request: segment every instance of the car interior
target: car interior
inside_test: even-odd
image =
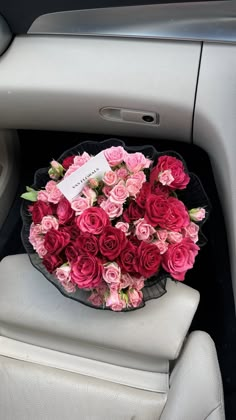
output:
[[[236,1],[151,1],[86,1],[63,0],[23,2],[1,0],[0,5],[0,420],[62,420],[66,419],[131,420],[211,420],[236,419],[236,326],[235,311],[236,289],[236,79]],[[35,171],[48,165],[66,150],[86,140],[101,141],[112,138],[122,139],[127,145],[152,145],[160,152],[174,150],[183,157],[189,170],[199,177],[211,204],[211,213],[202,230],[207,242],[183,283],[167,280],[167,293],[160,298],[149,301],[142,310],[121,314],[92,309],[64,297],[32,266],[22,243],[21,194],[33,183]]]

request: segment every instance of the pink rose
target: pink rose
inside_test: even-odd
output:
[[[167,238],[168,242],[173,244],[174,243],[178,243],[182,241],[183,237],[183,235],[181,233],[177,232],[170,231],[169,233],[168,231],[168,235]]]
[[[70,280],[70,274],[71,270],[70,266],[66,265],[64,266],[60,266],[62,267],[57,268],[55,274],[57,278],[60,282],[67,282],[65,281]]]
[[[97,235],[101,234],[106,226],[110,225],[110,223],[109,218],[107,214],[102,208],[96,207],[92,207],[87,209],[77,218],[76,223],[78,228],[83,232],[88,232]]]
[[[54,216],[48,215],[50,216],[44,216],[41,222],[42,229],[42,233],[46,234],[45,233],[52,228],[57,229],[58,229],[59,225],[58,221]]]
[[[134,221],[135,229],[135,233],[138,239],[141,240],[147,240],[155,233],[155,229],[145,221],[146,220],[142,218],[135,222]]]
[[[55,274],[58,280],[65,290],[69,293],[74,293],[76,290],[76,285],[71,282],[70,271],[71,273],[71,268],[68,266],[62,266],[58,268],[57,267]]]
[[[139,291],[143,289],[144,285],[145,278],[142,276],[138,277],[134,276],[132,276],[132,282],[131,284],[134,289],[139,290]]]
[[[159,250],[160,254],[161,255],[162,255],[167,251],[168,247],[168,243],[160,240],[152,242],[152,244],[156,245]]]
[[[63,196],[63,195],[57,186],[57,185],[58,184],[54,185],[54,188],[50,188],[50,191],[48,195],[48,201],[54,204],[57,204]],[[47,186],[46,187],[47,189]]]
[[[103,182],[108,186],[112,186],[116,184],[118,180],[117,173],[113,171],[109,171],[105,173],[103,178]]]
[[[132,285],[133,283],[133,279],[129,273],[124,273],[121,275],[120,284],[120,290],[123,289],[124,289]]]
[[[40,224],[36,224],[32,223],[30,227],[30,231],[29,238],[30,243],[33,245],[34,249],[39,241],[41,241],[42,237],[42,228]]]
[[[110,219],[113,219],[119,217],[123,212],[123,208],[122,204],[117,204],[113,202],[108,198],[108,199],[102,202],[100,206],[108,215]]]
[[[104,301],[104,297],[100,295],[97,291],[93,291],[89,297],[88,300],[91,304],[98,307],[102,305]]]
[[[76,290],[76,286],[70,281],[64,281],[66,282],[61,282],[62,287],[63,286],[67,293],[74,293]]]
[[[142,153],[138,152],[134,153],[130,153],[125,156],[124,160],[126,164],[127,168],[130,172],[135,173],[149,167],[151,161],[145,157]]]
[[[158,178],[159,181],[162,185],[167,186],[165,185],[169,186],[174,180],[174,177],[173,177],[170,169],[164,171],[159,173]]]
[[[163,268],[176,280],[183,281],[185,276],[186,272],[193,267],[195,260],[196,255],[197,255],[200,248],[189,238],[185,238],[179,243],[169,245],[167,252],[163,255],[162,264]]]
[[[81,155],[75,156],[74,159],[74,165],[78,166],[77,167],[77,168],[82,166],[91,159],[90,155],[86,152],[82,152],[84,153]]]
[[[35,249],[40,258],[43,258],[47,253],[47,251],[44,245],[44,240],[42,239],[36,243]]]
[[[114,311],[120,311],[126,307],[126,304],[124,300],[122,299],[121,298],[120,293],[119,295],[117,291],[111,291],[110,295],[109,296],[106,300],[106,306],[109,307]]]
[[[136,197],[136,196],[140,191],[144,182],[146,181],[146,177],[144,173],[141,171],[139,172],[138,172],[132,176],[129,177],[126,182],[126,187],[128,191],[130,196]]]
[[[116,228],[122,230],[126,235],[130,234],[128,233],[129,229],[129,223],[121,222],[117,222],[115,226]]]
[[[106,283],[118,283],[120,282],[121,274],[121,270],[117,263],[113,262],[112,263],[108,263],[103,266],[103,279],[104,279]]]
[[[133,307],[139,307],[143,300],[143,293],[140,291],[133,288],[129,289],[128,292],[129,304]]]
[[[78,197],[72,201],[71,206],[71,208],[75,211],[75,215],[77,216],[83,213],[84,210],[90,207],[90,202],[88,198],[80,197],[80,196]]]
[[[183,230],[183,236],[191,239],[194,243],[198,242],[198,240],[199,226],[194,223],[195,222],[190,222],[190,224],[186,227]]]
[[[104,154],[110,166],[116,166],[123,162],[125,157],[127,153],[125,151],[123,147],[119,146],[118,147],[112,146],[104,151]]]
[[[97,199],[97,195],[95,191],[87,186],[85,186],[82,191],[82,193],[85,197],[89,199],[89,203],[91,207],[92,206],[96,200]]]
[[[101,263],[98,258],[91,255],[82,255],[77,257],[77,259],[72,263],[71,272],[71,281],[75,284],[80,288],[85,289],[89,289],[97,287],[101,283],[102,279],[102,274],[103,268]]]
[[[110,201],[111,201],[117,204],[123,204],[126,200],[129,195],[128,191],[125,185],[121,182],[114,187],[113,188],[110,193],[110,197],[109,195]]]
[[[194,208],[189,211],[190,219],[195,222],[197,222],[201,221],[205,218],[206,214],[206,212],[204,208]]]
[[[48,202],[48,193],[46,191],[42,190],[38,192],[37,196],[37,200],[42,200],[40,201]]]
[[[45,187],[46,192],[49,194],[52,192],[57,185],[57,183],[55,181],[51,180],[49,181],[48,181]]]
[[[120,179],[125,180],[127,178],[128,174],[128,172],[126,168],[125,167],[121,167],[121,168],[116,170],[117,177]]]
[[[102,190],[103,193],[105,197],[109,198],[111,190],[112,190],[112,187],[106,186],[104,186]]]
[[[65,174],[64,177],[65,178],[66,178],[76,171],[76,170],[80,168],[80,166],[78,165],[72,164],[68,169]]]
[[[166,241],[168,236],[168,231],[164,229],[158,229],[156,232],[156,234],[157,238],[161,241]]]
[[[48,173],[50,177],[51,178],[56,180],[63,176],[64,170],[63,166],[58,162],[54,160],[53,159],[50,163],[51,167],[48,172]]]
[[[96,189],[99,185],[99,183],[98,179],[94,178],[90,178],[88,181],[88,186],[93,189]]]

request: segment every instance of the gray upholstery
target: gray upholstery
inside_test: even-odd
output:
[[[194,332],[186,339],[189,326],[198,304],[199,296],[198,292],[184,284],[168,281],[166,294],[159,299],[148,302],[145,308],[131,313],[116,313],[94,310],[64,297],[31,265],[26,255],[20,255],[5,258],[0,264],[0,393],[1,420],[16,420],[62,420],[68,418],[72,420],[133,420],[224,420],[224,412],[221,379],[214,344],[207,334],[200,332]],[[175,367],[169,377],[169,360],[176,360]]]

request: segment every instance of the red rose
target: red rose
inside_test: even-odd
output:
[[[67,232],[70,236],[71,241],[72,241],[76,240],[79,236],[80,235],[80,231],[79,230],[75,224],[72,225],[60,227],[60,231]]]
[[[152,276],[158,272],[161,262],[161,256],[159,250],[155,245],[142,242],[138,248],[137,252],[137,256],[135,262],[136,266],[136,270],[138,273],[146,278],[148,278]]]
[[[169,245],[168,249],[163,256],[162,265],[165,270],[176,280],[183,281],[185,276],[186,272],[193,267],[196,255],[197,255],[200,248],[189,238],[184,238],[181,242]]]
[[[190,218],[188,212],[185,207],[185,205],[181,201],[176,198],[172,197],[171,197],[169,198],[168,199],[168,207],[169,207],[168,211],[160,225],[161,228],[166,229],[171,231],[175,231],[179,232],[183,228],[189,225],[190,221]]]
[[[153,184],[151,189],[152,193],[156,195],[161,195],[159,194],[166,196],[164,197],[168,198],[170,194],[170,188],[169,190],[168,186],[164,186],[160,184]]]
[[[110,260],[112,260],[116,259],[119,255],[122,249],[125,247],[126,243],[126,237],[124,233],[124,232],[119,229],[112,227],[106,227],[101,235],[99,239],[99,248],[102,255],[106,257]]]
[[[63,160],[62,165],[66,171],[72,164],[73,164],[75,155],[71,156],[69,156]]]
[[[129,223],[133,221],[137,220],[143,217],[144,215],[144,209],[142,208],[133,200],[134,201],[131,201],[128,207],[124,212],[123,214],[123,218],[125,222]]]
[[[105,227],[109,225],[110,221],[108,216],[106,212],[101,208],[97,207],[92,207],[83,211],[83,213],[76,219],[77,226],[82,232],[86,232],[94,234],[101,234]]]
[[[157,226],[161,226],[161,224],[165,218],[167,214],[169,209],[168,200],[166,196],[162,194],[159,195],[151,194],[147,197],[146,204],[146,208],[145,219],[146,219],[148,223],[155,227]]]
[[[123,272],[135,273],[136,272],[135,265],[135,261],[137,254],[137,247],[133,245],[130,241],[128,241],[125,247],[121,252],[119,258],[119,264]]]
[[[65,250],[65,254],[68,261],[71,262],[75,261],[78,256],[79,255],[78,250],[74,245],[68,245]]]
[[[75,213],[71,206],[70,202],[65,198],[62,198],[59,202],[57,207],[57,211],[56,211],[59,222],[59,224],[61,224],[62,225],[67,223],[74,217]]]
[[[136,203],[137,203],[139,207],[144,208],[145,208],[147,198],[151,191],[151,184],[149,182],[145,182],[142,186],[142,187],[136,199]]]
[[[34,203],[36,204],[33,205],[32,214],[32,219],[35,224],[37,224],[41,223],[43,217],[48,215],[52,215],[52,210],[50,206],[50,205],[43,201],[40,200]]]
[[[147,198],[145,219],[154,227],[158,226],[164,229],[175,231],[179,232],[183,228],[187,226],[190,222],[189,214],[185,207],[183,203],[176,198],[172,197],[167,198],[162,195],[156,195],[152,194]]]
[[[79,288],[83,288],[88,289],[97,287],[101,283],[102,279],[102,271],[103,267],[99,259],[93,256],[89,255],[82,255],[77,257],[76,262],[72,263],[71,272],[71,278],[72,282],[76,284]]]
[[[91,234],[87,233],[82,233],[77,239],[75,243],[76,250],[77,248],[80,254],[98,255],[97,254],[99,249],[98,248],[98,241],[97,237]]]
[[[62,249],[66,247],[70,241],[70,236],[67,232],[60,231],[53,228],[46,233],[45,238],[44,245],[47,251],[51,254],[56,254],[58,255],[62,250]]]
[[[63,260],[57,255],[46,254],[43,258],[43,263],[45,267],[49,273],[53,273],[54,270],[58,267],[63,264]]]
[[[150,176],[150,180],[152,184],[156,181],[158,181],[159,174],[165,171],[169,170],[171,171],[171,175],[174,179],[173,180],[169,185],[170,190],[171,189],[185,189],[188,184],[190,180],[189,176],[185,171],[184,165],[183,165],[182,161],[174,157],[165,155],[160,157],[159,156],[158,163],[152,170]]]

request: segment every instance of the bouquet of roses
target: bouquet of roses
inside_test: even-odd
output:
[[[188,270],[192,268],[199,249],[199,224],[207,215],[203,207],[188,208],[178,196],[189,184],[190,177],[181,158],[162,153],[158,158],[156,164],[141,152],[130,153],[121,146],[112,146],[102,151],[109,168],[101,177],[96,177],[96,167],[88,179],[84,179],[82,189],[79,194],[70,200],[65,197],[60,187],[64,181],[86,165],[93,157],[85,151],[81,154],[68,156],[60,162],[52,160],[48,171],[49,179],[41,189],[29,188],[21,197],[33,202],[28,208],[30,218],[29,241],[45,268],[68,293],[73,295],[78,290],[90,291],[88,299],[91,305],[118,311],[143,306],[143,290],[153,276],[157,278],[160,273],[166,273],[175,280],[183,281]]]

